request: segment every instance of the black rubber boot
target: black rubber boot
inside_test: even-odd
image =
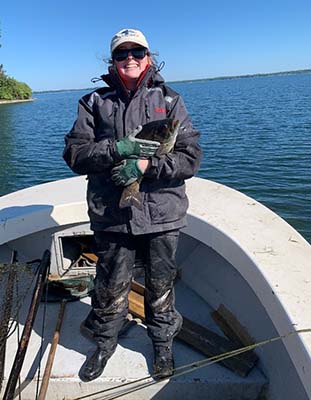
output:
[[[106,350],[102,350],[98,347],[97,349],[86,361],[81,368],[79,375],[81,380],[85,382],[88,382],[93,380],[99,377],[102,373],[108,361],[112,354],[107,352]]]
[[[174,373],[174,361],[173,356],[172,345],[154,344],[154,374],[157,375],[153,377],[156,379],[163,379],[172,376]]]

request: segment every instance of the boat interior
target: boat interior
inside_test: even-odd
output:
[[[33,324],[13,398],[26,400],[35,399],[41,390],[62,306],[65,308],[47,386],[46,398],[50,400],[79,399],[170,399],[251,400],[307,400],[311,398],[310,361],[310,341],[307,336],[297,335],[293,329],[307,328],[310,321],[310,281],[307,276],[311,251],[310,246],[297,232],[272,212],[252,199],[220,184],[193,177],[186,185],[190,202],[187,227],[182,229],[176,257],[179,272],[176,282],[176,306],[184,318],[184,335],[178,336],[174,341],[175,375],[169,379],[159,381],[153,378],[153,363],[152,344],[147,335],[143,317],[130,303],[131,325],[120,335],[117,348],[100,377],[88,384],[79,379],[79,371],[86,358],[95,348],[95,343],[81,334],[79,326],[91,310],[88,283],[78,287],[78,294],[66,291],[52,300],[44,289]],[[40,185],[0,198],[0,230],[1,348],[0,371],[1,395],[7,400],[6,391],[14,370],[21,338],[26,328],[36,282],[36,274],[48,250],[49,256],[49,284],[94,276],[95,270],[92,233],[89,226],[84,195],[86,182],[83,176]],[[143,287],[143,267],[137,259],[134,275],[136,283]],[[252,350],[233,357],[227,352],[251,346]]]
[[[206,365],[210,357],[191,345],[177,338],[174,344],[176,375],[170,379],[158,382],[152,378],[146,381],[138,381],[153,374],[153,355],[151,342],[147,335],[143,320],[132,315],[134,323],[119,339],[117,350],[108,363],[101,377],[91,383],[82,383],[79,378],[79,371],[86,357],[95,350],[95,343],[82,335],[79,328],[81,323],[90,311],[90,298],[84,290],[81,297],[71,298],[67,302],[47,394],[48,399],[71,399],[99,392],[106,389],[99,398],[116,398],[124,392],[129,391],[124,398],[131,399],[178,399],[265,399],[270,390],[269,379],[265,373],[267,363],[278,363],[291,365],[293,379],[299,380],[281,341],[256,349],[258,360],[244,376],[233,368],[229,368],[220,361]],[[221,306],[225,307],[234,314],[238,309],[239,321],[248,333],[256,328],[258,337],[276,337],[277,333],[267,314],[247,283],[231,264],[212,249],[185,233],[181,233],[176,259],[179,271],[176,283],[176,306],[184,317],[226,339],[226,335],[212,317],[212,313]],[[50,279],[54,280],[94,275],[96,265],[82,255],[92,253],[92,234],[87,224],[75,224],[57,229],[50,229],[15,240],[0,247],[0,254],[3,261],[15,251],[18,265],[28,265],[34,270],[45,249],[51,249],[50,268]],[[43,294],[31,335],[16,394],[21,393],[22,399],[34,399],[40,384],[51,344],[62,299],[69,299],[61,294],[50,301]],[[24,327],[29,307],[34,280],[29,273],[29,278],[19,281],[19,293],[26,293],[18,315],[19,326],[7,340],[4,387],[13,363],[18,344],[18,337]],[[138,263],[134,270],[135,280],[143,284],[142,266]],[[125,383],[134,382],[128,389],[121,386]],[[222,354],[224,350],[220,346],[217,354]],[[293,390],[297,395],[297,387]]]

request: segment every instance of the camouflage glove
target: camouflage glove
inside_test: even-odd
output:
[[[132,157],[134,158],[145,157],[149,157],[153,156],[156,152],[160,145],[159,142],[136,138],[136,135],[142,130],[142,126],[139,126],[136,130],[127,136],[120,140],[116,142],[117,151],[121,158],[128,158]]]
[[[139,167],[138,164],[138,160],[136,159],[127,159],[122,161],[122,163],[116,166],[112,169],[112,173],[111,178],[117,186],[118,185],[127,186],[134,182],[138,179],[143,175],[143,173]]]

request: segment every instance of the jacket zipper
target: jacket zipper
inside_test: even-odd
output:
[[[145,114],[147,122],[150,120],[150,116],[149,107],[148,103],[145,103]]]
[[[114,135],[116,139],[118,139],[117,134],[117,115],[118,107],[116,103],[115,102],[113,106],[114,108],[113,112],[114,120]]]

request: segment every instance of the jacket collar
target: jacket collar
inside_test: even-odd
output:
[[[131,92],[127,89],[125,85],[114,66],[110,66],[107,74],[102,75],[101,78],[109,87],[116,89],[120,96],[121,97],[125,97],[128,101],[131,97]],[[143,87],[150,87],[155,84],[158,85],[165,82],[162,77],[157,71],[156,67],[150,65],[141,75],[139,79],[134,93],[137,93]]]

